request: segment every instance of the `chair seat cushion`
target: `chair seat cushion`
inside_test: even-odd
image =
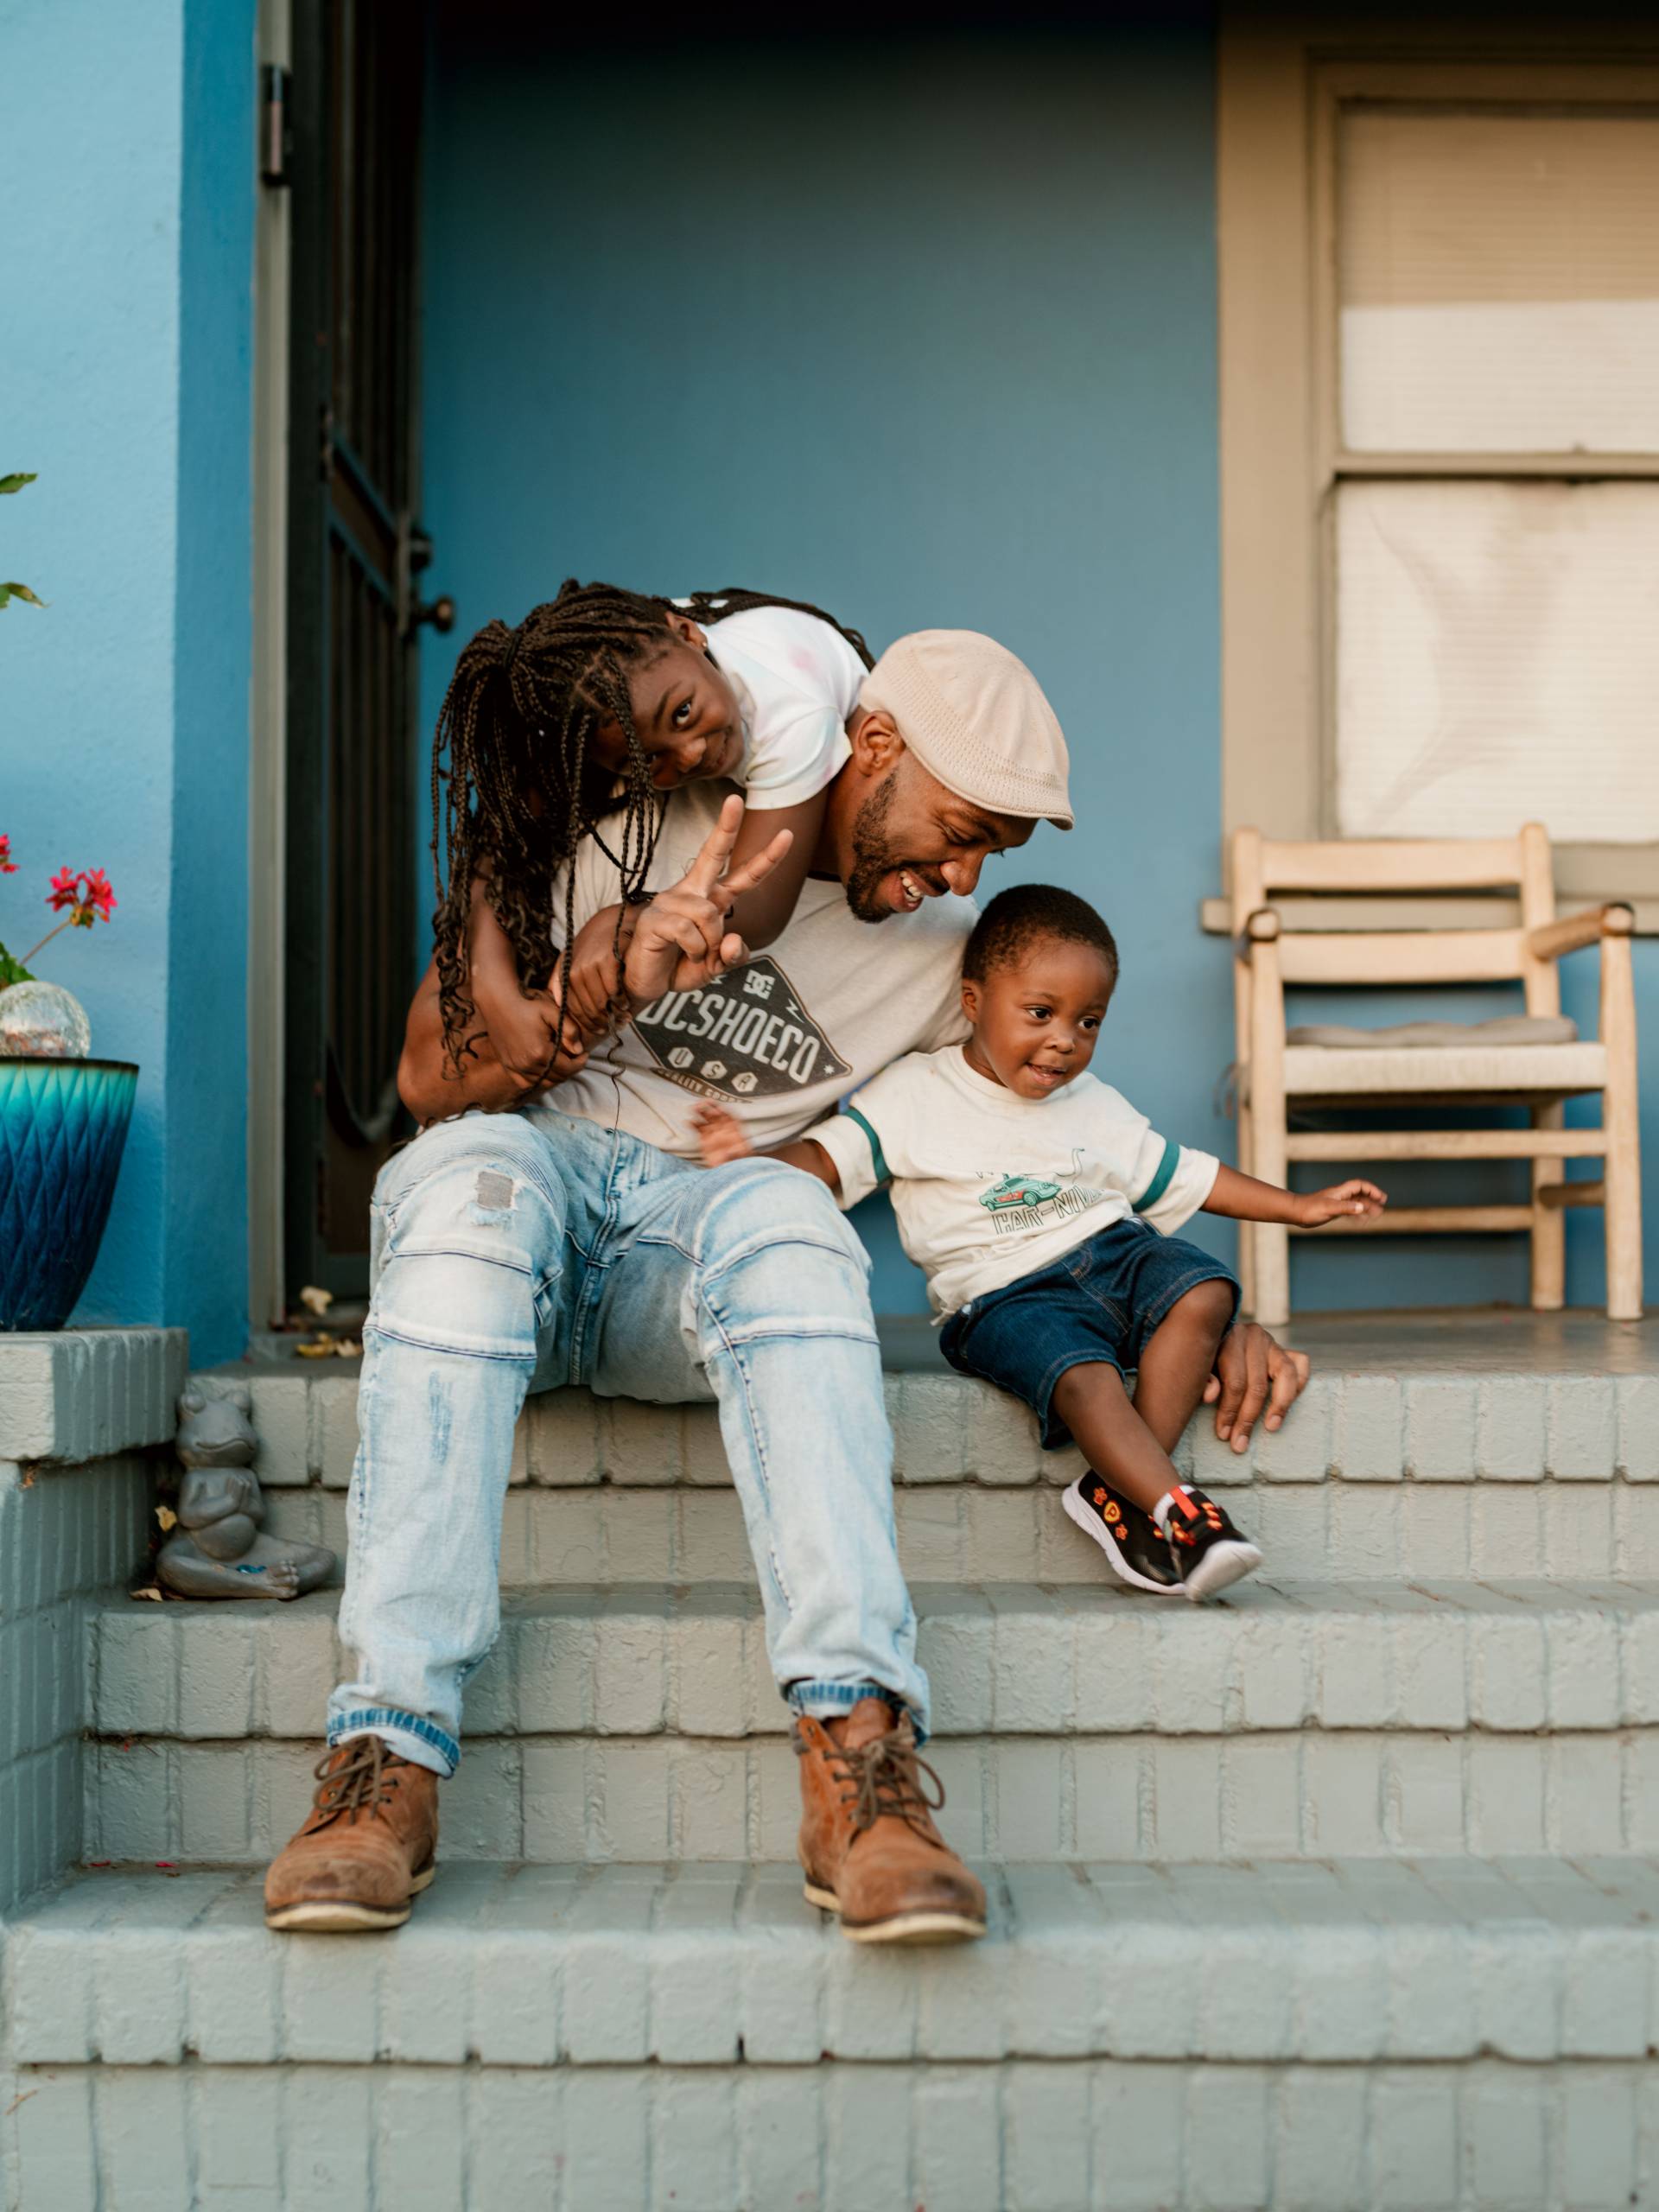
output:
[[[1332,1024],[1301,1025],[1287,1030],[1287,1046],[1313,1046],[1373,1051],[1415,1046],[1445,1048],[1513,1045],[1529,1046],[1576,1042],[1579,1034],[1576,1024],[1571,1018],[1519,1015],[1501,1017],[1470,1024],[1425,1020],[1373,1029]]]
[[[1592,1092],[1605,1086],[1606,1065],[1605,1048],[1595,1041],[1556,1044],[1405,1046],[1380,1049],[1305,1046],[1287,1046],[1284,1057],[1286,1089],[1288,1095],[1301,1096],[1556,1093]]]

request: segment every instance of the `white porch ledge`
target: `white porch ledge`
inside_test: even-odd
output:
[[[84,1463],[171,1440],[176,1427],[176,1402],[188,1370],[188,1333],[184,1329],[100,1327],[0,1335],[0,1461]]]

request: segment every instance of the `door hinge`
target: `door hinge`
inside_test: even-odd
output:
[[[400,521],[397,585],[399,633],[407,642],[423,625],[428,624],[446,635],[454,626],[455,613],[454,600],[446,594],[429,602],[422,600],[416,579],[432,564],[433,545],[429,534],[404,513]]]
[[[271,187],[288,187],[291,181],[289,162],[292,148],[292,133],[289,113],[290,71],[278,65],[265,65],[261,69],[260,172],[262,181]]]

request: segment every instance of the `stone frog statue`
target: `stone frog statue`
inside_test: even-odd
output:
[[[178,1525],[162,1547],[156,1562],[156,1579],[169,1591],[190,1599],[295,1599],[330,1580],[335,1555],[327,1548],[274,1538],[260,1532],[265,1503],[251,1465],[257,1443],[251,1420],[251,1395],[245,1384],[197,1378],[181,1395],[175,1451],[183,1469],[176,1509]]]

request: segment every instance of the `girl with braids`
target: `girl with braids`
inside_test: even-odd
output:
[[[527,1090],[543,1080],[562,1039],[568,1052],[610,1027],[625,950],[653,851],[665,795],[688,781],[725,779],[742,789],[747,804],[734,870],[789,830],[789,855],[740,901],[731,924],[753,950],[771,944],[789,920],[818,843],[827,789],[849,755],[845,727],[871,658],[862,637],[810,605],[735,589],[675,601],[572,580],[513,629],[493,620],[463,650],[442,711],[433,758],[436,957],[448,1065],[456,1069],[482,1027],[503,1065]],[[624,899],[574,928],[575,854],[588,835],[619,869]],[[448,888],[443,887],[439,841],[448,850]]]

